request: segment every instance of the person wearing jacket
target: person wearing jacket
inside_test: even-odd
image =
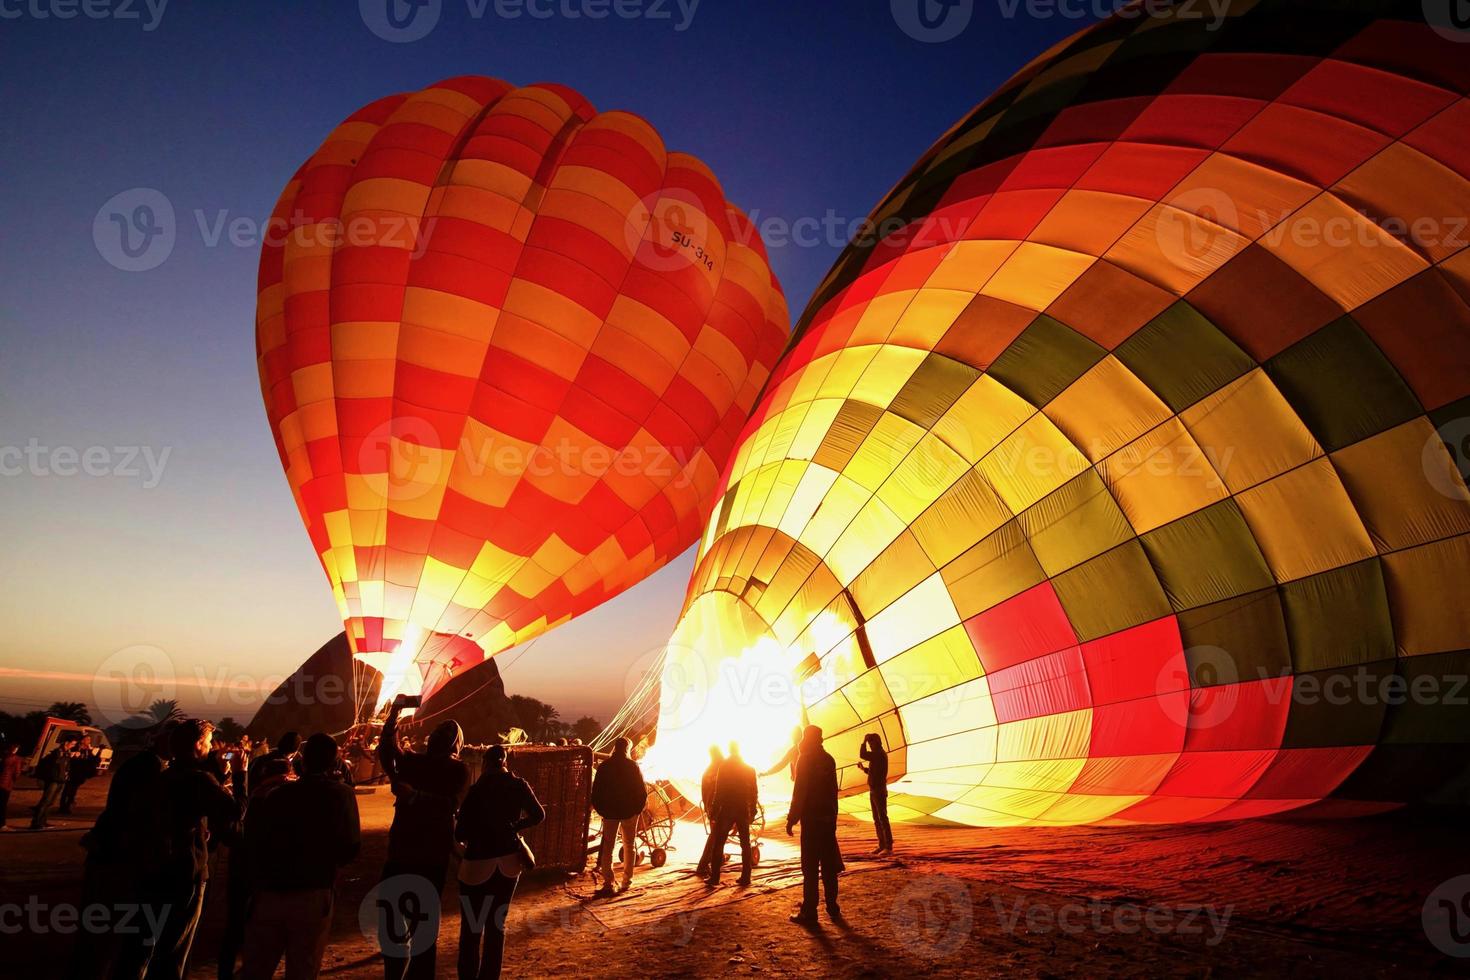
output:
[[[253,869],[254,895],[250,898],[241,975],[245,980],[270,980],[283,957],[290,980],[314,980],[319,973],[330,930],[338,871],[357,856],[361,844],[358,806],[352,790],[334,776],[339,754],[335,741],[325,733],[315,733],[306,740],[301,755],[305,776],[264,790],[251,802],[245,824],[245,836]]]
[[[518,834],[544,821],[545,811],[527,782],[506,769],[506,748],[495,744],[485,752],[483,773],[465,797],[456,822],[456,838],[465,846],[459,870],[461,916],[458,973],[461,980],[492,980],[501,976],[506,921],[520,874],[526,870],[521,857]]]
[[[101,748],[93,748],[90,735],[84,735],[78,743],[74,743],[68,768],[68,774],[59,798],[58,811],[61,815],[72,815],[76,797],[82,785],[96,776],[101,762]]]
[[[162,724],[153,731],[149,746],[117,767],[112,774],[104,807],[93,828],[78,841],[85,850],[81,908],[143,909],[149,895],[145,889],[157,863],[163,859],[162,824],[163,774],[169,765],[171,728]],[[147,967],[156,936],[142,928],[124,931],[84,930],[78,933],[72,947],[68,980],[92,980],[105,976],[120,980],[141,978]]]
[[[623,848],[623,865],[622,882],[617,891],[624,892],[629,888],[636,859],[636,834],[638,819],[644,810],[647,792],[639,765],[629,756],[631,742],[625,736],[613,741],[612,754],[597,770],[592,787],[592,807],[603,819],[598,867],[603,882],[597,893],[604,895],[613,895],[612,871],[613,855],[617,840],[621,837]]]
[[[401,695],[394,699],[382,730],[378,747],[379,759],[395,797],[395,810],[388,837],[388,853],[379,887],[379,943],[383,953],[386,980],[427,980],[435,976],[437,928],[440,912],[440,899],[454,846],[455,816],[469,783],[469,769],[458,757],[464,741],[461,727],[451,719],[440,724],[430,734],[423,753],[401,748],[397,728],[400,711],[411,702]]]
[[[23,768],[23,761],[19,753],[19,746],[14,743],[7,743],[0,747],[0,830],[11,829],[6,826],[6,815],[11,794]]]
[[[48,816],[51,808],[58,800],[68,779],[73,747],[68,743],[58,745],[43,756],[36,766],[34,776],[41,784],[41,796],[32,811],[31,830],[39,830],[49,826]]]
[[[700,805],[706,816],[709,828],[708,838],[695,872],[700,877],[707,879],[714,856],[723,852],[723,840],[716,838],[716,826],[715,799],[720,767],[724,761],[724,756],[718,745],[711,745],[710,750],[710,764],[702,775]]]
[[[211,846],[232,841],[236,833],[239,810],[233,795],[218,782],[207,763],[215,727],[204,719],[185,719],[170,729],[171,764],[159,777],[161,826],[147,836],[154,837],[150,845],[160,856],[145,886],[151,904],[165,912],[158,940],[153,944],[146,975],[150,980],[184,980],[188,973],[188,964],[209,877]]]
[[[800,853],[803,881],[803,902],[799,911],[790,917],[791,921],[804,925],[815,924],[819,878],[825,894],[826,907],[830,918],[840,921],[841,913],[838,901],[838,878],[843,866],[836,834],[838,807],[838,785],[834,758],[822,747],[822,729],[811,724],[803,732],[792,799],[787,819],[786,833],[790,836],[798,824],[801,828]]]
[[[887,751],[883,747],[881,736],[876,733],[869,733],[864,739],[860,752],[861,761],[857,767],[866,774],[869,788],[870,804],[873,815],[878,842],[874,854],[891,853],[893,849],[893,836],[887,812],[888,789],[887,782],[889,768]]]
[[[719,842],[711,862],[708,884],[717,885],[723,862],[723,843],[733,829],[739,835],[742,858],[742,872],[737,884],[744,886],[750,885],[753,867],[750,833],[750,827],[759,806],[756,771],[742,760],[738,743],[732,742],[729,746],[729,755],[721,765],[719,770],[714,802],[716,816],[713,838]]]

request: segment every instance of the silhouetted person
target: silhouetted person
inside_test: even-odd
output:
[[[71,760],[71,743],[59,744],[43,756],[36,766],[34,776],[41,784],[41,793],[37,803],[33,809],[30,829],[35,830],[43,829],[49,825],[48,818],[50,809],[58,800],[68,779]]]
[[[222,787],[207,765],[213,734],[213,723],[199,719],[184,719],[170,731],[171,763],[160,777],[163,857],[148,882],[152,905],[166,909],[161,931],[148,964],[147,977],[183,980],[188,974],[188,962],[209,877],[209,851],[211,844],[228,843],[235,835],[239,809],[232,794]]]
[[[283,957],[287,980],[313,980],[318,976],[332,921],[337,872],[357,856],[360,846],[359,814],[353,790],[337,778],[338,748],[331,736],[319,732],[307,738],[301,756],[305,775],[267,790],[251,803],[245,826],[248,852],[255,867],[255,890],[251,899],[241,975],[244,980],[270,980]]]
[[[729,745],[729,755],[719,768],[714,804],[717,817],[712,838],[719,842],[711,863],[709,882],[712,886],[718,883],[724,859],[723,844],[733,829],[738,833],[742,857],[742,872],[738,882],[741,886],[750,885],[753,866],[750,835],[750,826],[758,807],[758,791],[756,771],[741,758],[738,744],[733,742]]]
[[[620,836],[623,844],[623,863],[622,882],[617,891],[624,892],[629,888],[636,859],[636,835],[638,819],[645,808],[647,792],[639,765],[628,755],[631,745],[629,738],[620,737],[614,740],[610,757],[599,766],[595,774],[591,795],[592,807],[603,819],[598,866],[602,881],[598,894],[613,895],[612,870],[614,849]]]
[[[803,733],[791,806],[787,819],[787,834],[791,835],[797,824],[801,826],[800,851],[803,880],[803,902],[799,911],[790,920],[805,925],[815,924],[820,879],[829,917],[840,920],[841,913],[838,901],[838,877],[843,866],[836,835],[838,788],[835,762],[822,746],[822,730],[816,726],[808,726]]]
[[[249,765],[247,784],[247,792],[251,794],[255,792],[257,783],[277,776],[300,775],[302,770],[297,755],[301,739],[296,731],[288,731],[281,737],[278,746],[254,759]]]
[[[879,844],[873,853],[891,853],[893,849],[893,837],[887,811],[888,792],[887,781],[889,768],[887,751],[883,747],[881,737],[876,733],[869,733],[864,739],[860,752],[859,769],[867,774],[871,807]]]
[[[701,781],[701,805],[709,825],[708,837],[695,873],[702,878],[708,876],[714,855],[723,851],[723,840],[717,840],[716,829],[715,797],[720,766],[724,761],[724,755],[718,746],[712,745],[710,749],[710,764],[703,774]]]
[[[100,765],[100,750],[92,747],[90,736],[83,736],[80,742],[74,742],[69,763],[67,777],[59,798],[58,812],[63,815],[71,815],[77,794],[83,784],[95,776]]]
[[[484,771],[465,797],[456,822],[456,837],[465,847],[459,870],[461,925],[457,967],[460,980],[488,980],[500,977],[504,950],[506,921],[518,879],[525,869],[516,835],[544,821],[545,812],[528,783],[506,769],[506,748],[495,744],[484,752]]]
[[[469,770],[459,757],[464,735],[458,723],[446,720],[433,730],[423,753],[400,749],[397,730],[398,716],[409,700],[401,695],[394,700],[381,733],[378,750],[381,763],[395,797],[395,811],[389,834],[388,852],[379,889],[379,941],[387,980],[429,980],[435,975],[437,926],[440,910],[440,898],[454,845],[455,815],[469,782]],[[435,924],[419,935],[420,928],[431,921]]]
[[[760,773],[761,776],[770,776],[780,772],[783,768],[789,770],[789,776],[794,782],[797,772],[797,762],[801,748],[803,735],[803,729],[798,726],[793,729],[791,745],[783,756],[770,768]]]
[[[19,753],[19,746],[14,743],[8,743],[0,748],[0,830],[8,829],[6,821],[9,799],[23,768],[23,761]]]
[[[83,930],[76,935],[69,975],[74,980],[93,980],[102,976],[138,979],[146,971],[156,937],[150,932],[148,915],[158,916],[163,910],[145,904],[152,899],[150,884],[166,854],[162,776],[168,764],[171,727],[161,726],[153,732],[149,747],[128,759],[113,771],[105,805],[93,828],[81,837],[80,844],[86,850],[81,907],[143,910],[133,918],[138,928],[129,931]]]
[[[248,792],[248,775],[252,760],[251,741],[249,735],[244,735],[236,745],[232,762],[231,782],[230,787],[238,802],[243,806],[247,798]]]

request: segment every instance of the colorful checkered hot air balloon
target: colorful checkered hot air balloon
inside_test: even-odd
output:
[[[486,77],[462,77],[372,103],[342,122],[288,184],[275,211],[260,263],[257,333],[259,369],[267,412],[294,497],[329,579],[356,656],[388,674],[381,692],[436,690],[454,673],[587,610],[645,577],[696,540],[733,443],[788,336],[789,316],[758,236],[699,159],[668,151],[648,122],[625,112],[598,113],[577,93],[553,84],[520,88]]]
[[[977,825],[1192,821],[1259,816],[1331,798],[1377,803],[1466,790],[1470,656],[1470,500],[1464,473],[1470,430],[1470,100],[1470,44],[1424,24],[1418,3],[1232,2],[1216,25],[1198,3],[1129,8],[1036,59],[938,141],[877,208],[871,224],[893,234],[851,244],[814,296],[726,471],[664,674],[679,692],[665,702],[662,726],[698,746],[702,711],[759,712],[779,744],[799,721],[821,725],[852,793],[861,737],[880,732],[890,749],[894,817]],[[799,685],[795,708],[737,686],[773,662]]]

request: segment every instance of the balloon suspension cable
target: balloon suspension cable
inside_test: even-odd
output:
[[[432,712],[425,714],[421,711],[415,713],[414,718],[415,723],[421,724],[429,719],[444,714],[474,696],[497,679],[504,680],[498,664],[495,677],[488,679],[473,690],[451,703],[441,708],[436,705]],[[512,659],[506,665],[507,669],[518,659],[536,645],[545,633],[534,638]],[[490,657],[474,667],[484,666],[483,664],[493,662],[494,657]]]
[[[636,688],[599,735],[589,743],[595,752],[607,751],[615,739],[624,736],[636,739],[638,733],[637,728],[658,705],[660,696],[662,672],[667,655],[666,648],[645,674]]]

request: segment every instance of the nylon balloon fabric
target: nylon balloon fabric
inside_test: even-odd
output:
[[[537,635],[634,585],[697,540],[732,445],[790,332],[786,305],[756,232],[699,159],[670,151],[647,121],[626,112],[597,112],[580,94],[553,84],[517,87],[489,77],[461,77],[371,103],[340,124],[287,185],[274,212],[260,261],[256,348],[266,410],[291,489],[359,658],[386,672],[383,696],[421,686],[426,695],[488,656]]]
[[[857,753],[864,734],[879,732],[891,750],[890,812],[895,819],[980,825],[1188,822],[1262,816],[1328,800],[1355,812],[1413,799],[1466,795],[1470,645],[1470,497],[1465,480],[1470,420],[1470,142],[1470,47],[1425,24],[1419,4],[1230,2],[1217,24],[1196,3],[1129,8],[1043,54],[942,137],[879,204],[870,221],[885,237],[852,242],[816,292],[725,473],[671,658],[719,645],[776,649],[800,681],[801,718],[825,729],[854,813],[867,807]]]

